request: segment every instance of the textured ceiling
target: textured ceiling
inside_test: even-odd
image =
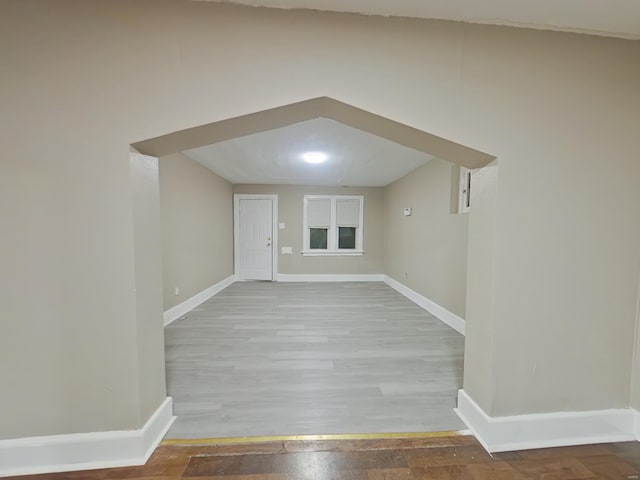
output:
[[[216,143],[183,152],[188,156],[234,184],[285,184],[339,186],[384,186],[407,174],[432,159],[430,155],[325,118],[319,118],[284,127]],[[321,151],[329,154],[329,160],[321,164],[307,164],[300,157],[306,151]]]
[[[204,0],[222,3],[232,3],[288,9],[305,9],[359,13],[370,15],[376,15],[444,19],[475,23],[518,26],[540,29],[576,32],[617,37],[640,39],[640,0],[445,0]]]

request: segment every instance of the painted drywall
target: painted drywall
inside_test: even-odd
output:
[[[325,95],[499,157],[495,242],[495,290],[490,349],[493,388],[484,406],[493,415],[626,407],[629,403],[640,237],[640,162],[636,161],[640,145],[640,43],[579,35],[446,22],[253,9],[199,2],[151,1],[3,0],[0,4],[0,54],[3,64],[0,87],[2,153],[0,183],[0,304],[4,310],[0,343],[1,412],[0,435],[7,437],[136,428],[141,424],[137,359],[134,248],[128,145],[146,138]],[[466,322],[479,321],[467,310]]]
[[[495,271],[494,267],[496,255],[496,216],[498,174],[499,166],[495,163],[473,173],[472,178],[472,205],[468,215],[468,244],[467,285],[465,336],[464,375],[463,387],[465,391],[486,412],[491,411],[494,392],[493,358],[495,326]]]
[[[636,409],[640,411],[640,345],[640,334],[637,334],[636,339],[636,344],[634,362],[632,376],[633,374],[632,383],[632,387],[631,406]]]
[[[278,223],[285,223],[285,230],[278,230],[278,273],[289,274],[379,274],[383,272],[384,216],[384,191],[382,187],[351,187],[353,188],[282,185],[233,185],[234,194],[278,194]],[[364,195],[364,229],[363,246],[365,253],[361,256],[338,257],[334,256],[321,257],[300,255],[303,248],[303,195],[341,195]],[[282,255],[280,249],[285,246],[293,247],[293,255]]]
[[[135,280],[136,314],[137,326],[139,387],[140,419],[148,419],[159,406],[166,394],[165,374],[156,365],[164,363],[164,328],[162,304],[162,259],[158,159],[132,152],[130,159],[130,171],[134,227]]]
[[[636,317],[636,326],[635,349],[632,368],[632,379],[631,406],[639,411],[640,411],[640,280],[639,278],[638,293],[638,299]]]
[[[448,310],[464,318],[466,299],[467,242],[467,214],[451,214],[452,175],[457,171],[451,163],[439,159],[435,159],[385,188],[385,273],[405,285]],[[412,209],[412,216],[403,216],[404,207]]]
[[[233,197],[231,184],[208,169],[180,153],[160,158],[160,200],[162,220],[162,255],[164,294],[164,311],[190,298],[233,274]],[[179,295],[175,294],[175,288],[179,288]]]

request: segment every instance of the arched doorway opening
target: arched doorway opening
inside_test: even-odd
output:
[[[484,198],[483,214],[469,223],[468,230],[471,237],[480,232],[474,248],[469,248],[469,258],[462,262],[473,266],[473,273],[463,272],[467,277],[465,296],[473,298],[475,311],[481,311],[484,298],[491,294],[480,280],[490,267],[482,253],[482,237],[484,225],[491,222],[491,191],[495,192],[495,168],[487,170],[488,165],[494,165],[495,157],[417,129],[326,97],[321,97],[188,129],[132,144],[136,151],[149,157],[164,158],[171,155],[177,155],[240,138],[278,130],[318,119],[327,119],[419,152],[427,154],[448,165],[448,194],[451,200],[446,213],[450,215],[458,214],[460,210],[458,191],[461,187],[459,172],[461,167],[479,172],[477,185],[480,202]],[[215,346],[219,352],[204,359],[196,352],[187,363],[191,362],[189,370],[185,371],[185,363],[176,360],[190,356],[183,351],[176,354],[175,350],[191,333],[183,328],[181,338],[178,334],[167,347],[169,395],[178,396],[189,401],[177,400],[176,407],[179,428],[174,427],[173,437],[233,437],[250,435],[356,433],[387,431],[422,431],[426,429],[441,429],[427,422],[415,421],[416,428],[395,424],[385,426],[377,423],[345,425],[348,431],[338,432],[335,424],[328,423],[325,431],[319,424],[311,425],[308,431],[299,430],[299,425],[278,431],[256,428],[255,423],[238,429],[234,421],[243,415],[237,411],[228,429],[220,430],[205,425],[204,417],[212,418],[211,425],[218,424],[229,416],[225,412],[225,405],[239,401],[238,395],[242,395],[242,388],[234,390],[236,397],[223,399],[216,395],[217,388],[216,381],[221,379],[231,385],[237,378],[238,372],[254,371],[253,375],[245,380],[261,385],[264,377],[271,375],[277,376],[277,372],[271,371],[260,373],[260,366],[278,357],[278,352],[274,350],[265,351],[266,358],[250,357],[241,359],[225,358],[223,350],[233,341],[245,342],[233,355],[244,348],[253,348],[268,341],[258,341],[257,337],[236,335]],[[442,322],[463,334],[467,330],[464,318],[429,298],[429,293],[409,280],[414,275],[402,268],[404,275],[386,263],[377,273],[367,273],[367,280],[384,281],[389,285]],[[167,306],[167,289],[172,290],[178,297],[180,288],[165,281],[165,299],[163,309],[166,324],[186,316],[189,312],[238,279],[238,271],[234,270],[216,284],[191,296],[185,301]],[[390,381],[388,375],[385,383],[367,384],[367,388],[372,387],[390,395],[393,390],[403,390],[410,395],[395,401],[407,413],[401,402],[427,395],[432,385],[424,378],[412,378],[404,382]],[[383,338],[378,338],[379,349],[372,357],[407,358],[403,352],[417,347],[408,343],[397,343],[386,350]],[[450,358],[444,362],[458,362],[459,372],[446,392],[446,410],[453,410],[457,389],[462,387],[462,361]],[[304,363],[328,366],[331,360],[314,358],[310,355],[302,355],[305,348],[303,344],[300,350],[288,353],[300,356],[296,364],[302,371],[302,375],[319,376],[317,372],[304,372]],[[265,417],[272,416],[278,424],[287,425],[283,421],[289,407],[285,405],[282,410],[258,407],[250,402],[244,402],[248,411],[256,411]],[[248,191],[246,186],[234,186],[230,191],[236,195],[257,194],[267,194],[273,190],[273,185],[262,191],[254,185]],[[279,376],[274,384],[265,383],[265,389],[245,389],[248,398],[261,392],[263,396],[286,382]],[[302,335],[297,339],[310,342],[323,340],[326,331],[320,331],[306,336]],[[290,323],[275,331],[285,337],[297,333]],[[281,273],[279,281],[300,281],[305,274],[294,275]],[[198,372],[206,371],[206,362],[217,364],[215,375],[202,375]],[[438,350],[432,345],[424,347],[431,350],[431,359],[436,359],[435,371],[442,368],[437,365]],[[388,404],[376,412],[372,412],[368,419],[384,416],[384,410],[388,410]],[[313,393],[314,398],[330,396],[330,391],[318,391]],[[248,296],[262,297],[271,295],[262,291],[249,292]],[[306,274],[307,279],[313,281],[321,280],[321,275]],[[401,369],[405,366],[420,369],[421,365],[398,364],[394,367]],[[428,358],[419,355],[411,361],[428,362]],[[446,335],[437,341],[445,344],[452,341]],[[358,279],[342,273],[341,281]],[[465,349],[474,349],[475,343],[467,340]],[[341,200],[334,195],[320,195],[333,198],[331,205]],[[207,330],[193,330],[201,339]],[[345,348],[353,350],[353,342],[343,342]],[[404,210],[403,215],[411,216],[411,205]],[[328,417],[332,413],[323,410],[318,416]],[[193,391],[194,385],[199,385],[200,397]],[[274,396],[272,405],[281,403],[279,397]],[[325,292],[330,298],[335,298],[336,292]],[[284,361],[296,362],[290,354]],[[247,324],[238,326],[248,329],[256,327]],[[180,381],[183,375],[191,376],[187,381]],[[415,265],[420,268],[420,258],[416,257]],[[156,297],[156,302],[163,302],[161,294]],[[179,422],[181,417],[188,419],[187,424]],[[291,302],[291,297],[286,297],[282,302]],[[207,322],[200,317],[200,327]],[[353,382],[353,376],[346,376],[349,382]],[[384,202],[391,198],[384,193]],[[248,308],[260,308],[259,303]],[[276,255],[285,254],[276,249]],[[306,404],[312,411],[312,402]],[[299,391],[300,384],[292,389]],[[445,257],[442,264],[447,267]],[[365,369],[373,368],[370,363]],[[451,423],[453,428],[460,424]],[[192,428],[197,423],[200,428]],[[400,315],[396,320],[403,321]],[[247,292],[238,293],[247,296]],[[380,335],[389,335],[388,331]],[[207,388],[201,388],[206,382]],[[304,399],[300,405],[305,406]],[[351,416],[347,410],[346,417]]]

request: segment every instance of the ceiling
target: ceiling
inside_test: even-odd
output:
[[[434,157],[427,154],[326,118],[317,118],[284,127],[228,140],[185,151],[186,155],[234,184],[282,184],[336,186],[385,186],[400,178],[426,163]],[[329,155],[329,159],[321,164],[307,164],[300,156],[307,151],[322,151]]]
[[[577,32],[616,37],[640,39],[640,0],[445,0],[207,0],[222,3],[232,3],[288,9],[306,9],[356,13],[375,15],[443,19],[485,24],[507,25],[550,30]]]

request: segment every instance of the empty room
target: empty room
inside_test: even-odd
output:
[[[165,333],[168,389],[177,419],[167,438],[207,438],[315,434],[344,434],[455,431],[465,427],[453,411],[458,390],[462,387],[466,285],[468,185],[464,181],[466,170],[426,153],[326,118],[313,119],[160,157],[160,201],[163,231]],[[438,141],[412,131],[416,140]]]
[[[0,5],[0,146],[0,304],[3,308],[0,339],[0,477],[41,474],[48,478],[209,478],[246,480],[428,478],[629,478],[640,475],[640,115],[640,9],[637,1],[555,0],[530,1],[344,0],[1,0]]]

